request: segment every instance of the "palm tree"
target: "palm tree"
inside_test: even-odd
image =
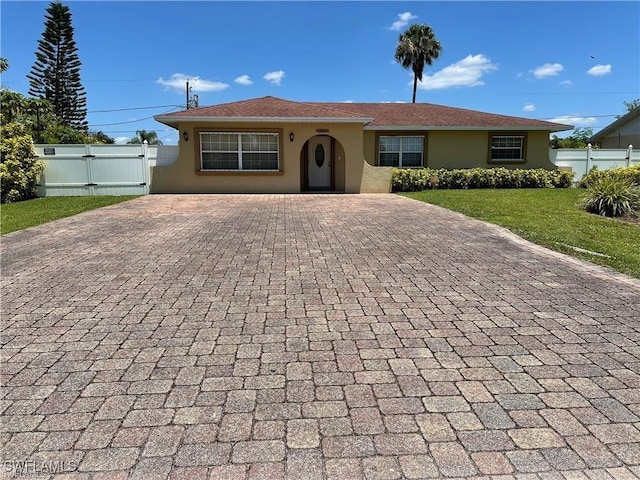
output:
[[[136,137],[131,138],[126,144],[142,144],[145,140],[150,145],[162,145],[162,141],[158,137],[156,131],[137,130],[136,133]]]
[[[0,91],[0,99],[2,106],[1,118],[3,123],[9,123],[17,121],[24,115],[25,104],[26,100],[23,95],[5,88],[1,88]]]
[[[415,103],[416,99],[417,82],[422,80],[423,71],[426,64],[431,66],[433,61],[438,58],[442,50],[440,42],[436,39],[435,34],[431,27],[425,24],[414,24],[399,36],[398,42],[395,53],[395,60],[399,63],[406,69],[411,68],[414,74],[413,93],[413,98],[412,103]]]

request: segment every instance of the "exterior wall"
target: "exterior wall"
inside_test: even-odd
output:
[[[319,124],[313,123],[255,123],[237,122],[208,124],[194,123],[179,124],[180,139],[178,160],[174,164],[154,167],[152,174],[151,193],[297,193],[301,191],[301,168],[300,155],[305,142],[316,135],[329,135],[336,139],[335,159],[335,187],[348,193],[358,193],[360,189],[364,159],[363,152],[363,124],[353,123]],[[280,172],[226,172],[200,172],[199,143],[199,131],[230,130],[256,131],[265,130],[278,131],[280,142]],[[289,135],[292,131],[294,135],[294,141],[290,142]],[[184,131],[188,136],[188,142],[183,139]]]
[[[392,186],[392,175],[393,167],[378,167],[370,165],[368,162],[364,162],[364,167],[361,186],[360,193],[390,193]]]
[[[425,166],[431,168],[445,168],[449,169],[481,167],[486,168],[497,167],[520,168],[537,168],[556,169],[549,157],[549,131],[532,131],[526,132],[526,162],[488,162],[489,152],[489,139],[490,131],[435,130],[428,131],[402,132],[408,135],[412,133],[426,136]],[[365,142],[364,151],[367,162],[372,165],[377,165],[378,161],[376,150],[376,131],[365,131],[364,138]],[[380,134],[394,134],[389,131],[380,132]]]
[[[377,150],[376,141],[376,131],[366,130],[364,133],[364,145],[363,149],[365,158],[367,162],[371,165],[378,165],[378,160],[376,156],[376,148]]]
[[[365,162],[370,166],[377,165],[376,148],[376,131],[363,130],[363,124],[351,123],[317,124],[312,123],[235,123],[208,124],[192,123],[180,124],[179,156],[175,163],[158,165],[152,170],[151,193],[299,193],[302,187],[301,153],[306,142],[315,135],[329,135],[336,140],[334,162],[334,189],[348,193],[359,193],[363,187],[367,190],[381,190],[379,186],[371,187],[368,180],[363,183],[363,170]],[[415,133],[426,134],[425,166],[436,168],[508,167],[513,168],[556,168],[549,158],[549,131],[528,131],[526,142],[526,161],[522,163],[488,163],[490,131],[434,131]],[[256,131],[278,131],[280,143],[280,172],[238,171],[200,172],[199,132],[217,130]],[[288,137],[291,131],[295,135],[292,143]],[[186,131],[189,140],[182,138]],[[384,134],[393,133],[385,130]]]
[[[601,148],[627,148],[630,144],[637,148],[640,147],[640,116],[637,116],[607,135],[601,142]]]

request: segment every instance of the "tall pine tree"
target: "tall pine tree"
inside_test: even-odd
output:
[[[73,37],[74,31],[71,20],[71,14],[68,7],[57,1],[51,3],[46,10],[45,21],[45,29],[39,42],[35,62],[30,73],[27,77],[30,81],[29,95],[48,100],[52,103],[55,114],[61,124],[77,129],[86,131],[88,127],[86,119],[86,93],[80,81],[80,68],[81,64],[77,52],[77,47]]]

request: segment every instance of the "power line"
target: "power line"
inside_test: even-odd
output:
[[[597,115],[582,114],[578,115],[562,115],[554,117],[541,118],[543,119],[541,120],[550,120],[552,119],[565,117],[572,118],[595,118],[616,117],[620,115],[621,114],[613,114]]]
[[[150,116],[148,117],[144,117],[144,118],[127,121],[110,123],[100,124],[90,124],[90,127],[113,126],[116,125],[121,125],[135,123],[140,122],[146,120],[152,119],[154,116]],[[181,106],[177,106],[172,109],[162,113],[170,113],[180,108],[182,108]]]
[[[167,105],[152,106],[140,107],[135,107],[115,109],[103,110],[96,110],[88,111],[87,114],[94,113],[104,113],[113,112],[130,111],[135,110],[152,109],[159,108],[178,107],[182,107],[182,105],[172,104]]]

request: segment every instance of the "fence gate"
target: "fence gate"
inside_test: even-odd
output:
[[[150,146],[144,145],[36,145],[35,149],[39,159],[45,162],[45,169],[40,179],[39,196],[76,196],[99,195],[145,195],[149,193],[150,172],[149,157]]]

